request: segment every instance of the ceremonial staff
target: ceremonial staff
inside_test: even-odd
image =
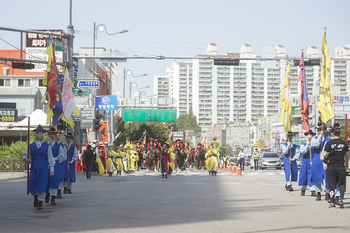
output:
[[[27,153],[28,151],[27,155],[28,160],[29,159],[30,149],[30,118],[28,115],[28,140]],[[29,181],[29,161],[27,164],[27,194],[30,194],[28,193]]]

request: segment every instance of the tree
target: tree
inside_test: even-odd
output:
[[[184,132],[186,130],[194,130],[195,133],[197,133],[201,131],[201,128],[198,126],[196,118],[193,114],[192,108],[190,108],[189,111],[189,113],[180,115],[177,120],[177,131],[182,131]]]

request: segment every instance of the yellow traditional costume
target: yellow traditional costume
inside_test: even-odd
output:
[[[217,171],[219,167],[218,163],[219,161],[220,154],[216,148],[215,149],[214,143],[218,148],[219,144],[220,143],[215,142],[212,142],[207,148],[208,150],[205,156],[206,160],[206,167],[209,172],[209,176],[211,173],[212,175],[217,174]]]

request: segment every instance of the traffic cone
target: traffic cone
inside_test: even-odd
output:
[[[233,164],[232,173],[236,173],[236,166],[234,162]]]
[[[238,167],[237,176],[242,176],[240,165],[240,164],[239,162]]]
[[[223,171],[226,171],[226,166],[224,162],[223,165]]]
[[[229,172],[232,172],[232,165],[231,167],[232,164],[230,162],[229,168]]]

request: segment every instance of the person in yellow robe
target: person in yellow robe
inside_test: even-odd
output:
[[[168,146],[170,147],[169,150],[171,162],[168,163],[169,169],[169,173],[168,175],[170,176],[172,172],[175,168],[175,164],[174,161],[175,157],[174,150],[175,150],[171,142],[169,141],[164,142],[170,145]]]
[[[219,167],[219,163],[218,165],[220,154],[216,148],[220,147],[219,146],[219,143],[215,142],[213,142],[208,146],[208,150],[205,156],[206,160],[206,167],[209,172],[209,176],[211,173],[212,177],[214,174],[215,176],[217,175],[217,171]]]
[[[109,177],[112,177],[113,173],[115,172],[113,171],[117,171],[117,165],[115,161],[116,161],[116,154],[118,154],[114,151],[115,147],[112,145],[108,147],[107,152],[108,156],[107,165],[107,170],[109,174]]]

